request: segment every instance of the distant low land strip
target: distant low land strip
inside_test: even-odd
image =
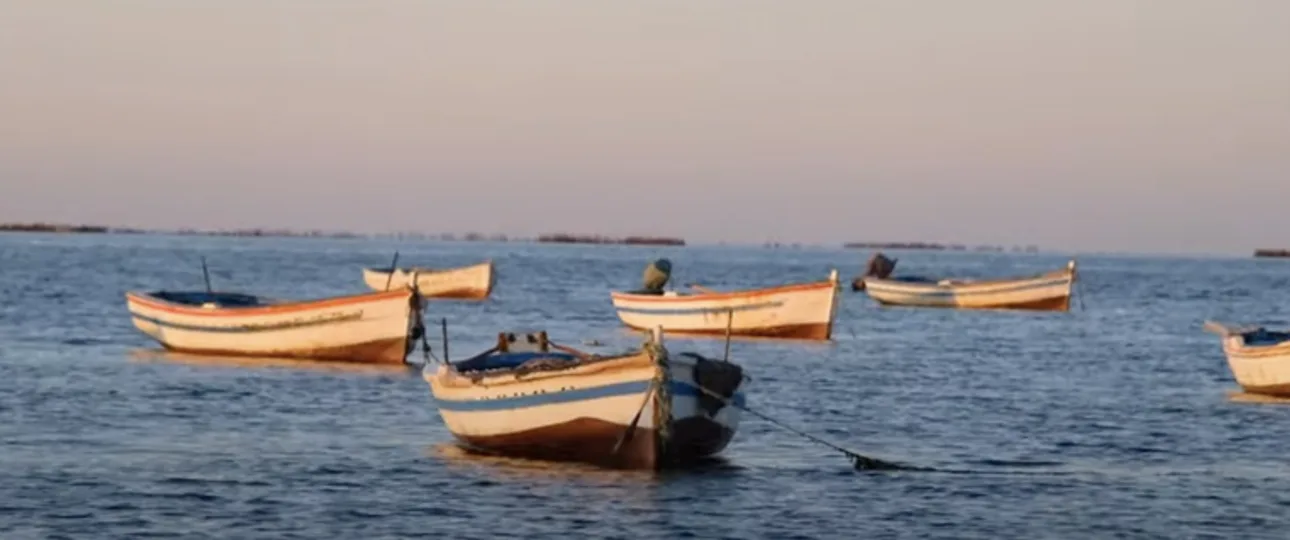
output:
[[[557,233],[540,235],[536,239],[512,237],[498,234],[488,235],[473,233],[458,235],[449,233],[439,234],[428,234],[416,232],[400,232],[369,234],[359,234],[347,232],[333,232],[316,230],[304,231],[258,228],[201,230],[188,228],[172,230],[163,230],[91,225],[75,225],[48,223],[2,223],[0,227],[0,232],[65,233],[86,234],[163,234],[209,236],[250,237],[356,238],[392,238],[401,239],[479,242],[521,242],[599,244],[685,246],[685,240],[680,238],[648,236],[611,237],[600,235]]]
[[[595,235],[584,235],[561,233],[540,235],[536,241],[540,243],[559,243],[644,245],[685,246],[685,239],[668,237],[632,236],[618,238]]]
[[[908,250],[955,251],[1000,252],[1009,251],[1005,246],[991,245],[969,246],[961,244],[948,244],[917,242],[849,242],[844,244],[844,248],[853,249],[873,249]],[[1011,251],[1018,252],[1035,253],[1039,251],[1038,246],[1028,245],[1026,246],[1012,246]]]
[[[1290,249],[1258,249],[1254,252],[1254,256],[1258,258],[1290,258]]]

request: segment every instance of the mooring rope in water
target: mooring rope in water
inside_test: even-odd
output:
[[[696,383],[696,388],[708,395],[720,400],[725,404],[754,415],[779,427],[809,440],[843,453],[852,463],[856,470],[911,470],[915,468],[862,455],[823,439],[792,427],[778,420],[744,406],[737,405],[731,400],[703,386]]]

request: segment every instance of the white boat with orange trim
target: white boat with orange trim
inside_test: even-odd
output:
[[[838,273],[833,269],[827,280],[758,289],[723,292],[713,291],[695,286],[700,292],[692,294],[681,294],[674,291],[661,291],[661,285],[634,292],[611,292],[612,302],[620,319],[627,327],[645,329],[661,326],[668,333],[707,335],[723,335],[729,330],[730,335],[819,340],[830,340],[835,315],[838,290]]]
[[[1290,398],[1290,331],[1270,331],[1261,326],[1232,326],[1208,320],[1204,326],[1205,330],[1218,334],[1222,340],[1222,346],[1234,379],[1248,393]]]
[[[613,356],[597,356],[549,342],[545,333],[501,333],[496,347],[460,362],[427,365],[423,372],[446,427],[463,446],[482,452],[522,458],[585,462],[614,468],[659,469],[689,465],[723,451],[737,430],[745,394],[739,390],[745,378],[739,365],[690,353],[671,355],[664,346],[660,329],[640,349]]]
[[[890,306],[934,307],[968,309],[1009,309],[1051,311],[1069,311],[1071,294],[1077,274],[1075,260],[1070,260],[1065,269],[1033,276],[990,280],[952,279],[930,279],[918,277],[894,278],[867,275],[859,279],[853,288],[866,291],[871,298],[880,304]]]
[[[410,286],[415,275],[417,289],[424,298],[478,300],[485,299],[490,295],[495,283],[494,266],[492,261],[488,260],[477,264],[456,268],[440,269],[419,267],[403,268],[363,268],[363,279],[371,289],[379,291]]]
[[[305,301],[277,301],[240,293],[191,291],[126,292],[127,305],[135,327],[170,350],[198,354],[301,358],[388,364],[401,364],[424,330],[421,318],[421,301],[412,289],[400,288],[392,291]]]

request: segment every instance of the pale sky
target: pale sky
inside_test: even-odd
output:
[[[679,235],[695,242],[898,240],[1017,244],[1076,250],[1248,253],[1253,247],[1290,247],[1290,0],[542,0],[505,2],[484,0],[0,0],[0,221],[40,220],[150,227],[290,227],[373,232],[399,230],[532,234],[555,231]]]

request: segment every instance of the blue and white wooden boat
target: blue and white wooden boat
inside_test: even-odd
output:
[[[743,401],[741,368],[737,364],[704,358],[695,354],[668,354],[658,329],[652,338],[638,350],[615,356],[596,356],[549,342],[544,332],[533,334],[501,333],[497,346],[468,360],[425,367],[423,373],[447,428],[466,448],[513,457],[585,462],[615,468],[656,469],[689,464],[722,451],[737,431]]]
[[[1071,260],[1064,269],[1035,276],[989,280],[904,278],[881,278],[873,276],[863,276],[863,285],[855,288],[865,290],[873,300],[882,305],[971,309],[1015,309],[1049,311],[1070,311],[1070,299],[1077,274],[1075,261]]]
[[[1271,331],[1261,326],[1232,326],[1208,320],[1203,327],[1207,330],[1217,334],[1222,338],[1222,346],[1234,379],[1248,393],[1290,398],[1290,331]]]

